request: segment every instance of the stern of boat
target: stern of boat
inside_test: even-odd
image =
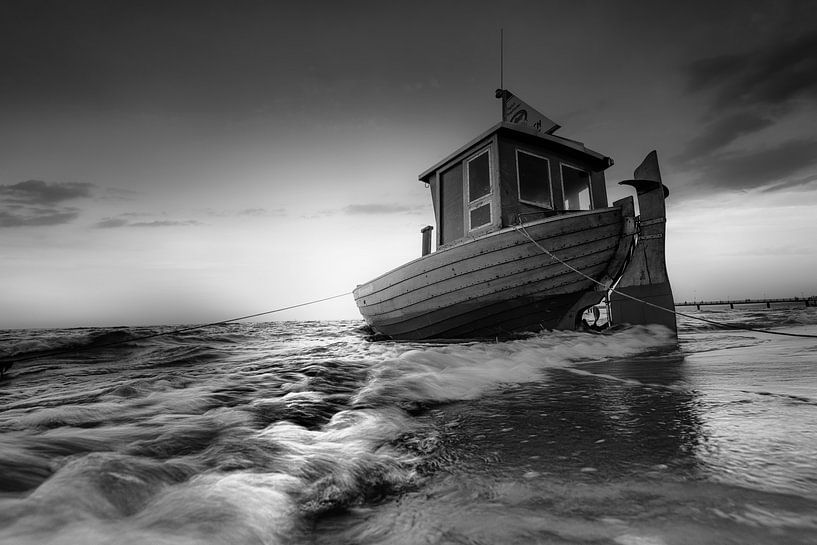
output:
[[[634,179],[621,182],[636,189],[640,212],[638,219],[636,243],[631,256],[622,274],[610,295],[610,321],[614,324],[661,324],[676,332],[677,328],[673,294],[667,271],[665,256],[666,217],[665,200],[670,191],[662,183],[656,152],[652,151],[634,172]]]

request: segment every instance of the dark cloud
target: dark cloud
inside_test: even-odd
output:
[[[54,182],[50,183],[39,180],[29,180],[9,185],[0,185],[0,197],[9,202],[23,203],[29,205],[53,205],[68,200],[91,197],[94,184],[69,182]]]
[[[688,142],[683,152],[672,159],[676,163],[682,164],[693,163],[700,158],[705,157],[718,152],[741,136],[752,133],[772,125],[773,121],[763,116],[750,112],[741,112],[713,121],[710,125],[706,126],[700,135]]]
[[[758,150],[719,153],[708,157],[706,161],[699,162],[697,170],[700,176],[698,186],[728,190],[741,190],[767,186],[769,190],[790,189],[795,186],[809,184],[817,172],[817,139],[789,140],[776,146]],[[796,180],[789,180],[789,177],[806,172],[806,176]]]
[[[190,226],[204,225],[203,223],[195,220],[156,220],[149,222],[136,222],[128,224],[129,227],[150,227],[148,228],[165,227]]]
[[[232,217],[236,216],[241,217],[280,217],[286,215],[286,209],[282,208],[269,209],[263,208],[251,208],[239,210],[220,210],[209,208],[199,211],[211,217]]]
[[[143,227],[150,228],[189,226],[195,226],[204,225],[203,223],[195,220],[160,220],[131,222],[125,217],[135,217],[144,216],[144,214],[132,213],[124,213],[117,217],[113,218],[109,217],[101,220],[92,226],[95,228],[102,229],[110,229],[128,227],[141,228]]]
[[[113,201],[130,201],[135,199],[139,192],[134,190],[119,188],[112,188],[105,188],[103,194],[99,196],[104,200]]]
[[[738,54],[697,60],[688,67],[688,89],[692,92],[714,90],[713,109],[741,107],[756,108],[777,108],[789,106],[792,101],[799,99],[817,102],[817,33],[801,35],[789,41]]]
[[[341,212],[347,215],[361,215],[384,214],[394,214],[417,213],[423,208],[416,206],[410,206],[398,204],[352,204],[341,209]]]
[[[129,223],[127,220],[120,218],[105,218],[97,223],[92,227],[103,229],[116,228],[125,226]]]
[[[312,215],[302,217],[317,218],[333,216],[338,214],[351,215],[374,215],[397,214],[417,214],[426,209],[422,206],[411,206],[393,203],[371,203],[367,204],[351,204],[339,209],[323,209]]]
[[[272,209],[256,208],[250,208],[236,212],[236,215],[241,216],[263,217],[274,216],[282,216],[286,213],[285,209],[281,208]]]
[[[773,185],[763,189],[764,192],[774,192],[784,190],[804,190],[817,189],[817,173],[805,177],[797,178]]]
[[[805,185],[789,178],[796,175],[807,176],[817,168],[817,141],[811,138],[794,137],[782,130],[772,133],[780,120],[817,107],[817,32],[810,32],[742,53],[700,59],[687,67],[687,90],[692,93],[708,93],[711,104],[702,123],[702,133],[688,142],[683,150],[670,161],[682,170],[697,174],[700,181],[696,188],[708,187],[714,189],[734,190],[764,187],[773,191]],[[730,150],[730,145],[742,137],[757,135],[764,130],[774,140],[782,143],[774,145],[753,144],[755,149]],[[748,143],[771,139],[756,138]]]
[[[27,210],[23,214],[11,212],[7,210],[0,210],[0,228],[32,226],[48,226],[59,225],[71,222],[80,214],[76,209],[64,208],[62,209],[49,209]]]
[[[69,183],[55,182],[51,183],[39,180],[27,180],[16,184],[0,185],[0,227],[50,226],[68,223],[77,218],[79,214],[78,208],[60,205],[66,201],[83,198],[93,197],[94,184],[67,182]]]
[[[688,82],[687,87],[688,91],[695,92],[705,89],[718,86],[727,80],[733,78],[742,72],[745,62],[741,55],[724,55],[720,56],[705,58],[694,61],[688,66],[687,71]]]

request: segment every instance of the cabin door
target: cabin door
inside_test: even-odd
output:
[[[440,174],[440,182],[439,186],[440,196],[440,209],[441,217],[439,223],[439,245],[445,244],[463,237],[464,233],[463,198],[463,170],[462,163],[458,163]]]

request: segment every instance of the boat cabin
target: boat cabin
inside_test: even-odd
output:
[[[516,224],[572,211],[602,208],[608,207],[604,171],[613,164],[611,159],[586,148],[579,142],[542,132],[525,124],[502,121],[421,174],[418,178],[430,186],[436,222],[436,248]]]

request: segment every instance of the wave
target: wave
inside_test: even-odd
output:
[[[519,384],[544,385],[569,371],[637,385],[646,384],[603,373],[606,362],[625,357],[635,365],[677,347],[671,332],[659,326],[635,326],[602,332],[546,332],[521,340],[451,344],[366,342],[357,322],[316,324],[294,323],[248,324],[166,336],[146,342],[138,336],[170,328],[63,330],[55,341],[82,347],[114,342],[139,352],[104,374],[54,382],[55,373],[44,373],[39,383],[19,381],[20,401],[0,414],[0,427],[8,436],[0,445],[0,482],[8,493],[0,499],[0,540],[12,538],[18,543],[58,542],[109,543],[285,543],[309,541],[311,523],[324,515],[366,508],[399,494],[403,498],[429,481],[438,468],[461,456],[441,426],[442,405],[487,397]]]
[[[26,330],[16,333],[5,331],[2,337],[4,346],[0,351],[0,360],[8,360],[18,362],[27,361],[52,356],[83,352],[103,348],[128,347],[141,338],[148,338],[156,335],[161,330],[155,329],[137,329],[122,327],[123,328],[48,330]]]
[[[495,343],[478,343],[409,350],[397,358],[383,361],[371,367],[369,383],[352,399],[355,406],[382,406],[395,405],[411,409],[413,405],[475,399],[484,392],[503,384],[517,384],[543,380],[543,370],[564,367],[578,362],[621,357],[675,344],[674,337],[667,328],[660,326],[636,326],[601,334],[582,332],[547,332],[528,339]]]

